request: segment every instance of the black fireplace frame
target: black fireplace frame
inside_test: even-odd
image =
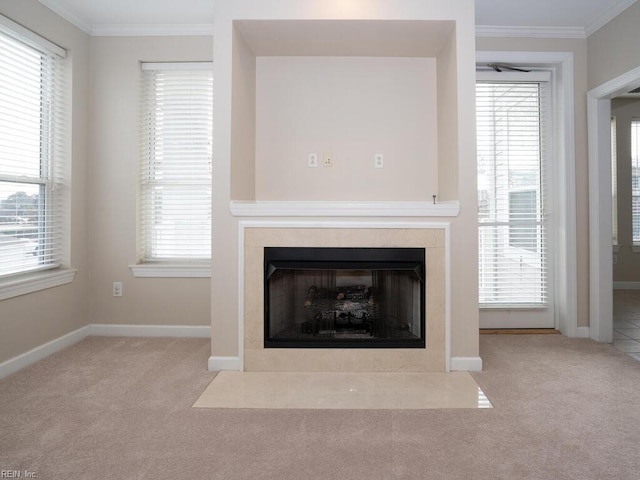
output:
[[[386,349],[409,348],[426,348],[426,248],[382,248],[318,247],[264,247],[264,348],[379,348]],[[277,339],[271,338],[269,327],[269,278],[279,269],[301,270],[330,269],[357,270],[380,270],[413,271],[420,282],[420,337],[407,339],[370,338],[366,339]]]

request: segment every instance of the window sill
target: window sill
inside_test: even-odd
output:
[[[183,264],[138,264],[136,265],[130,265],[133,275],[140,278],[211,278],[211,266],[208,264],[199,264],[195,265]]]
[[[640,245],[632,245],[632,252],[635,253],[639,253],[640,251]]]
[[[56,269],[30,273],[2,280],[0,280],[0,300],[3,300],[59,286],[73,282],[77,269]]]

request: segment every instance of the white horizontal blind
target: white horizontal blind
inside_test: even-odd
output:
[[[547,126],[545,83],[539,82],[490,82],[477,83],[477,142],[479,221],[479,296],[481,308],[520,308],[541,307],[546,305],[548,289],[547,266],[547,231],[545,213],[546,194],[543,156],[546,147],[544,131]]]
[[[37,36],[16,25],[14,32],[11,28],[12,22],[3,17],[0,27],[0,277],[58,266],[62,263],[65,237],[68,202],[65,104],[64,100],[65,84],[63,60],[59,55],[64,52],[58,46],[51,52],[45,47],[51,44],[43,39],[39,43]]]
[[[633,238],[632,240],[634,245],[640,245],[640,119],[634,118],[631,123],[631,153],[632,183],[632,232]]]
[[[139,205],[140,242],[139,249],[139,262],[202,262],[210,260],[211,244],[211,204],[212,182],[211,160],[212,154],[213,80],[211,63],[193,64],[142,64],[143,81],[141,127],[142,133],[142,152]]]

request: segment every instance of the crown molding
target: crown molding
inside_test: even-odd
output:
[[[40,3],[71,23],[81,30],[90,35],[92,35],[92,28],[89,22],[67,8],[62,6],[55,0],[38,0]]]
[[[213,36],[213,24],[100,24],[92,26],[91,33],[92,36]]]
[[[589,36],[594,33],[612,20],[619,15],[625,10],[634,4],[637,0],[621,0],[611,8],[607,10],[600,15],[589,24],[585,28],[586,35]]]
[[[476,25],[476,37],[506,37],[529,38],[575,38],[582,39],[586,38],[586,33],[584,28],[580,27],[544,27],[522,26],[504,26]]]

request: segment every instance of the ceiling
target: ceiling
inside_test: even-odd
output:
[[[89,34],[96,35],[212,34],[214,0],[38,0]],[[570,37],[586,37],[598,29],[633,4],[635,0],[476,0],[476,20],[479,35]]]

